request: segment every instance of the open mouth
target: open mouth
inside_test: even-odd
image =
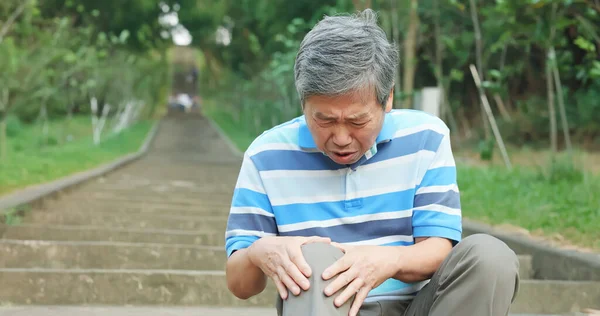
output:
[[[355,152],[335,152],[333,153],[336,159],[339,163],[349,163],[350,160],[355,156]]]

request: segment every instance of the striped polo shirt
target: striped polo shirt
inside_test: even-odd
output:
[[[246,151],[234,192],[225,236],[227,256],[237,249],[246,248],[262,236],[318,236],[329,237],[336,242],[353,245],[405,246],[414,244],[415,237],[443,237],[458,243],[462,233],[459,191],[457,186],[455,162],[452,154],[448,127],[437,117],[417,110],[393,110],[385,115],[384,123],[374,145],[353,165],[339,165],[318,149],[306,124],[305,116],[301,116],[266,131],[256,138]],[[429,280],[409,284],[393,279],[389,279],[370,292],[366,301],[389,299],[411,299]]]

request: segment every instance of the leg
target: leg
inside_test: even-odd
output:
[[[333,301],[336,295],[328,297],[323,294],[324,289],[333,279],[325,281],[321,277],[322,272],[337,260],[343,256],[342,251],[328,244],[322,243],[311,243],[303,246],[302,251],[305,259],[311,268],[312,273],[309,279],[310,287],[308,291],[303,291],[300,295],[296,296],[289,292],[288,297],[284,302],[278,295],[276,304],[278,316],[346,316],[349,312],[353,298],[349,299],[345,304],[338,308],[335,306]],[[377,316],[381,315],[379,303],[364,304],[360,312],[359,316]]]
[[[409,307],[404,316],[420,316],[424,315],[437,316],[469,316],[473,315],[482,316],[506,316],[518,290],[519,280],[519,264],[516,254],[505,244],[499,240],[489,235],[478,234],[467,237],[456,246],[431,279],[430,283],[421,290]]]

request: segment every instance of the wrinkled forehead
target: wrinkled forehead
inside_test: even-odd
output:
[[[374,100],[370,102],[365,102],[359,99],[353,99],[349,97],[328,98],[326,97],[313,97],[307,104],[304,110],[305,114],[317,119],[328,120],[338,119],[351,120],[358,120],[370,117],[380,108]]]
[[[377,103],[377,96],[376,92],[375,87],[369,84],[369,85],[363,87],[340,92],[335,94],[326,95],[322,94],[310,95],[306,96],[303,106],[312,99],[315,99],[331,101],[335,101],[342,98],[345,102],[360,103],[367,105],[373,102]]]
[[[316,95],[308,97],[305,102],[305,110],[306,114],[321,116],[326,115],[339,115],[356,117],[365,116],[372,112],[379,107],[376,96],[374,92],[355,91],[353,92],[337,95]]]

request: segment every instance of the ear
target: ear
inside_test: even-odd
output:
[[[394,93],[394,89],[393,86],[388,97],[385,108],[385,112],[387,113],[391,111],[393,107]]]

